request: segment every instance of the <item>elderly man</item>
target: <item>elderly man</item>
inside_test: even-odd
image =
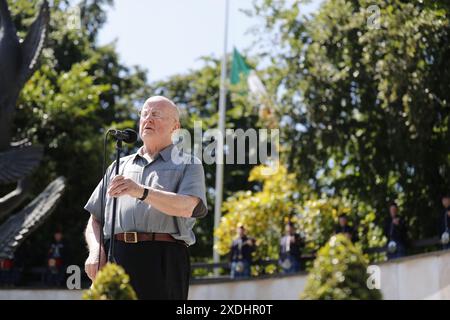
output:
[[[85,235],[89,250],[89,255],[85,264],[85,269],[91,280],[95,279],[98,264],[104,266],[106,259],[105,254],[111,241],[115,241],[114,259],[129,274],[131,283],[140,299],[187,299],[190,273],[190,264],[188,247],[196,242],[192,229],[196,218],[204,217],[207,213],[204,171],[199,159],[180,151],[172,142],[172,133],[180,128],[179,113],[175,103],[164,97],[156,96],[148,99],[141,110],[139,133],[144,145],[136,153],[120,159],[120,175],[114,176],[114,162],[108,169],[104,179],[108,187],[105,202],[105,222],[103,230],[105,237],[105,249],[99,249],[101,212],[101,198],[102,180],[98,185],[84,208],[91,214],[86,230]],[[112,209],[112,200],[117,197],[117,215],[114,239],[110,235]]]

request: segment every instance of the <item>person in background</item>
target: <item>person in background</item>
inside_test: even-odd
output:
[[[46,284],[50,286],[61,286],[63,283],[65,275],[65,268],[66,260],[65,262],[67,251],[66,245],[63,239],[63,234],[60,228],[54,234],[54,240],[51,244],[48,252],[47,263]]]
[[[348,219],[346,215],[345,214],[341,214],[338,218],[338,224],[335,229],[335,234],[343,234],[348,237],[348,239],[352,241],[353,242],[357,242],[358,238],[355,231],[353,227],[349,225]]]
[[[406,225],[404,220],[398,213],[398,205],[393,201],[389,206],[389,217],[386,221],[385,226],[385,235],[388,239],[388,259],[392,259],[402,257],[406,254],[407,242],[407,230]]]
[[[240,224],[237,229],[237,237],[232,243],[230,255],[231,265],[231,278],[239,278],[250,277],[250,271],[252,263],[252,253],[254,252],[256,244],[255,239],[251,238],[246,235],[246,230],[244,226]]]
[[[0,259],[0,286],[3,287],[12,287],[16,285],[17,276],[17,270],[15,269],[14,258],[13,257],[9,258]]]
[[[450,248],[449,242],[450,240],[449,224],[450,220],[450,194],[447,193],[442,196],[441,201],[443,207],[443,211],[442,215],[439,216],[439,234],[443,249],[445,250],[449,248]]]
[[[304,246],[304,242],[299,233],[296,233],[294,225],[292,222],[288,222],[285,227],[285,235],[281,238],[280,243],[279,264],[282,269],[282,272],[287,274],[291,273],[295,273],[300,271],[301,261],[301,251]]]

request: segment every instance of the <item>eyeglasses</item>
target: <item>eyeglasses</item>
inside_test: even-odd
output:
[[[169,118],[173,118],[174,117],[169,117],[163,116],[158,113],[149,112],[146,110],[142,110],[141,112],[140,110],[138,114],[141,119],[145,119],[149,118],[157,120],[165,119]]]

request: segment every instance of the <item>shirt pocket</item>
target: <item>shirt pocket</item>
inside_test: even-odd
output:
[[[159,170],[152,172],[146,184],[156,189],[157,189],[169,192],[176,192],[182,175],[182,170],[167,169],[169,170]]]
[[[123,174],[124,177],[129,178],[138,183],[141,183],[142,175],[142,169],[138,167],[133,167],[129,168],[125,168],[125,169],[122,174]]]

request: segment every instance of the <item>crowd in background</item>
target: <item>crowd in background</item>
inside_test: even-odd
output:
[[[388,206],[389,213],[385,220],[384,227],[384,234],[387,239],[386,251],[388,259],[393,259],[405,256],[409,247],[411,242],[408,236],[408,231],[407,224],[403,216],[399,213],[399,209],[396,202],[391,202]],[[285,229],[285,234],[280,238],[278,264],[282,272],[287,274],[299,272],[302,268],[302,252],[305,246],[305,242],[301,234],[295,230],[295,225],[291,222],[287,222]],[[230,254],[231,278],[242,278],[251,276],[252,254],[256,248],[256,241],[246,234],[245,226],[238,224],[237,237],[232,243]],[[443,208],[443,212],[439,219],[437,227],[437,231],[443,249],[448,249],[450,236],[449,230],[450,210],[450,194],[444,194],[441,200]],[[345,234],[353,243],[358,241],[358,235],[356,226],[351,223],[346,215],[342,214],[338,218],[334,232],[334,234]]]

